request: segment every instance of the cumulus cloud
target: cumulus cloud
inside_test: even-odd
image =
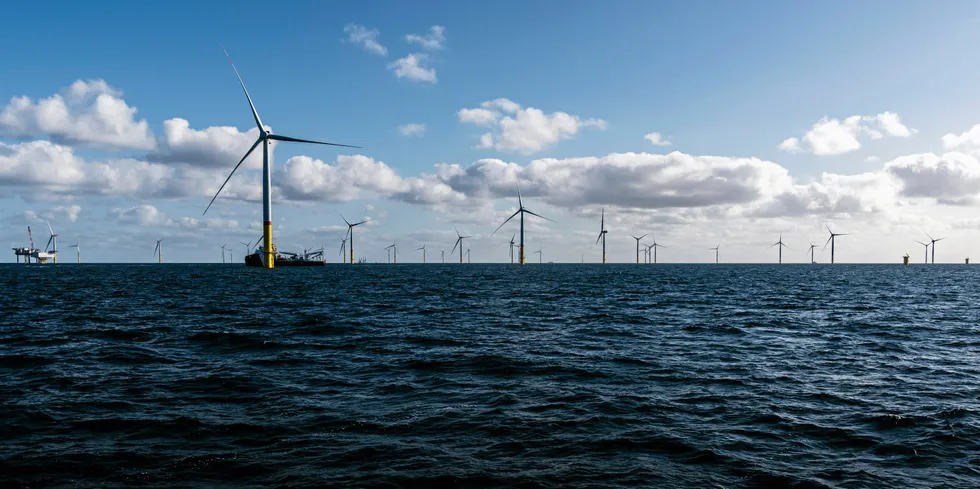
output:
[[[659,146],[670,146],[672,143],[664,138],[663,138],[661,134],[657,132],[652,132],[644,136],[644,139],[648,140],[652,145]]]
[[[186,230],[237,230],[242,228],[236,220],[215,218],[207,219],[200,219],[188,217],[171,218],[153,205],[144,204],[130,207],[113,208],[108,211],[108,216],[123,224],[134,224],[142,226],[155,226],[181,229]]]
[[[405,124],[398,127],[398,131],[401,135],[406,136],[417,136],[421,137],[425,134],[427,127],[423,124],[411,123],[409,124]]]
[[[122,92],[110,86],[103,80],[78,80],[57,94],[35,101],[25,96],[13,97],[0,113],[0,132],[20,138],[47,137],[58,143],[71,144],[80,144],[98,147],[150,150],[156,145],[146,120],[135,120],[137,109],[128,105],[122,98]]]
[[[947,150],[957,150],[971,152],[977,151],[980,147],[980,123],[972,127],[968,130],[958,135],[951,133],[946,134],[942,138],[943,147]]]
[[[957,152],[952,152],[939,155],[929,153],[903,156],[885,164],[885,171],[897,178],[901,184],[901,194],[908,197],[934,198],[940,203],[953,204],[971,204],[976,202],[980,191],[980,162],[973,156]]]
[[[464,108],[456,113],[460,122],[493,128],[493,132],[485,133],[480,137],[479,148],[493,148],[499,151],[532,154],[544,150],[561,140],[573,138],[581,129],[593,127],[602,130],[606,129],[607,123],[600,119],[585,119],[563,112],[545,113],[541,110],[533,107],[524,108],[519,104],[505,98],[500,98],[483,102],[479,108]]]
[[[429,68],[425,66],[428,60],[428,55],[421,53],[413,53],[389,63],[388,69],[393,70],[397,78],[406,78],[413,81],[426,82],[435,84],[437,80],[436,72],[434,68]]]
[[[331,164],[305,156],[289,158],[278,176],[278,184],[285,198],[300,201],[308,200],[338,202],[350,201],[359,197],[365,192],[383,195],[390,195],[402,189],[403,180],[394,170],[384,163],[362,155],[342,155],[337,158],[335,163]]]
[[[411,34],[405,36],[406,41],[412,44],[419,44],[424,50],[436,50],[443,49],[446,40],[445,33],[445,29],[443,26],[435,25],[432,26],[427,34],[423,36]]]
[[[81,212],[81,206],[77,205],[72,205],[68,206],[59,206],[40,211],[27,210],[24,217],[28,220],[39,220],[51,222],[65,221],[72,222],[76,222]]]
[[[781,150],[792,153],[808,152],[817,155],[837,155],[855,151],[861,148],[860,137],[867,137],[871,139],[880,139],[886,136],[897,137],[908,137],[915,133],[915,129],[910,129],[903,124],[897,114],[889,112],[885,112],[874,116],[863,116],[857,115],[841,120],[825,116],[816,123],[801,138],[793,137],[787,138],[778,146]]]
[[[377,41],[380,34],[377,29],[368,29],[364,26],[355,24],[348,24],[344,27],[344,31],[348,36],[346,41],[352,43],[361,45],[365,49],[370,52],[383,56],[387,55],[387,49]]]
[[[229,170],[235,166],[259,137],[259,131],[257,127],[242,133],[236,127],[220,126],[197,130],[191,128],[187,120],[175,118],[163,122],[163,135],[159,140],[155,150],[149,153],[148,159],[155,162],[174,163],[181,163],[204,168],[220,168]],[[246,168],[261,168],[262,164],[261,147],[257,147],[242,166]]]

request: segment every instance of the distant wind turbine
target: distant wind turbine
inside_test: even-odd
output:
[[[467,248],[466,253],[467,263],[470,264],[471,262],[471,249],[469,248]]]
[[[916,241],[917,243],[924,246],[924,250],[925,254],[924,263],[927,264],[929,263],[929,249],[930,243],[924,243],[917,240]]]
[[[158,257],[158,263],[162,264],[162,239],[158,239],[160,240],[157,240],[156,245],[154,252],[154,256]]]
[[[787,247],[785,248],[789,248],[782,242],[782,237],[780,233],[779,238],[779,240],[775,243],[770,246],[770,248],[774,246],[778,246],[779,251],[778,256],[778,263],[781,264],[782,262],[782,248]]]
[[[602,208],[601,213],[601,223],[600,232],[597,238],[596,243],[598,244],[601,239],[602,242],[602,263],[605,264],[606,262],[606,237],[607,231],[604,226],[604,208]]]
[[[372,220],[369,218],[355,223],[351,223],[348,221],[341,215],[342,218],[348,226],[347,237],[349,239],[350,257],[350,263],[353,264],[355,263],[354,258],[354,248],[353,233],[354,227],[370,222]]]
[[[348,239],[347,235],[345,233],[345,235],[342,239],[342,244],[340,248],[340,254],[342,257],[343,263],[346,264],[347,260],[346,247]]]
[[[444,265],[445,261],[445,250],[441,250],[441,261]]]
[[[639,264],[640,262],[640,257],[639,259],[640,251],[640,241],[647,235],[645,234],[639,237],[633,236],[631,236],[631,237],[636,240],[636,263]]]
[[[814,249],[819,246],[811,243],[810,242],[808,254],[809,253],[811,257],[811,264],[816,263],[814,257]]]
[[[716,252],[716,264],[719,263],[719,255],[720,245],[717,246],[713,248],[710,248],[710,250],[712,250]]]
[[[535,252],[535,253],[539,255],[539,264],[543,263],[543,249],[539,247],[539,250]]]
[[[937,238],[933,238],[927,233],[926,233],[929,238],[930,238],[932,246],[932,264],[935,264],[935,243],[942,240],[946,239],[945,237],[936,239]]]
[[[519,263],[523,265],[525,262],[525,239],[524,214],[529,214],[555,223],[555,221],[535,213],[525,208],[523,204],[519,186],[517,188],[519,203],[519,209],[502,223],[491,235],[492,236],[509,221],[520,213],[520,233],[519,256]]]
[[[665,248],[665,246],[658,244],[654,238],[654,243],[648,246],[648,259],[650,254],[650,249],[652,252],[653,264],[657,264],[657,248]]]
[[[262,143],[263,159],[263,179],[262,183],[263,193],[263,235],[264,239],[263,250],[263,268],[274,268],[274,259],[272,225],[272,186],[271,182],[272,164],[271,145],[272,141],[307,143],[334,146],[357,148],[355,146],[301,139],[274,134],[265,127],[259,116],[243,82],[226,50],[226,56],[240,82],[249,104],[255,122],[259,132],[258,138],[238,164],[233,169],[225,181],[218,190],[205,210],[205,214],[235,172],[255,149]]]
[[[397,265],[397,246],[393,241],[393,244],[385,248],[386,250],[390,250],[391,253],[393,257],[393,263]]]
[[[245,255],[248,256],[251,245],[251,243],[240,242],[240,244],[244,245],[245,249]]]
[[[514,262],[514,254],[515,242],[516,232],[512,237],[513,238],[509,241],[509,245],[510,259],[512,265]]]
[[[455,251],[455,250],[458,245],[460,252],[460,264],[464,263],[463,262],[463,247],[462,243],[463,239],[471,238],[473,236],[466,236],[460,235],[459,231],[454,226],[454,230],[455,230],[458,237],[451,252]]]
[[[849,234],[841,233],[834,233],[827,225],[826,227],[830,235],[828,240],[824,246],[824,250],[829,243],[831,247],[831,264],[835,263],[835,238],[838,236],[845,236]]]
[[[76,248],[77,258],[77,263],[81,264],[80,263],[80,246],[78,242],[75,243],[77,244],[69,246]]]
[[[224,244],[220,246],[222,253],[222,262],[223,264],[226,263],[225,254],[225,252],[227,248],[226,244]]]
[[[422,251],[423,259],[423,264],[427,263],[426,262],[426,254],[427,256],[426,246],[424,243],[421,247],[416,249],[416,251]]]

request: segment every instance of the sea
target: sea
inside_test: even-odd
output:
[[[219,488],[282,487],[474,488],[767,487],[824,488],[980,488],[980,267],[961,265],[735,265],[444,264],[350,265],[264,270],[235,265],[6,265],[0,266],[0,488]]]

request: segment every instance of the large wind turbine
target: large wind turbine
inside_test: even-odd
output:
[[[520,214],[520,233],[519,256],[519,263],[523,265],[525,262],[525,240],[524,213],[529,214],[555,223],[555,221],[535,213],[525,208],[523,205],[519,184],[517,189],[519,201],[519,209],[502,223],[491,235],[495,234],[501,228],[514,217]]]
[[[454,225],[454,229],[458,237],[451,252],[452,253],[458,246],[460,250],[460,264],[464,263],[463,262],[463,252],[464,254],[462,243],[463,239],[471,238],[473,236],[464,236],[460,235],[458,230]]]
[[[426,246],[424,243],[421,247],[416,249],[416,251],[422,251],[423,259],[423,264],[427,263],[426,262],[426,258],[427,254]]]
[[[77,263],[80,264],[80,246],[78,242],[76,240],[76,243],[77,244],[69,246],[76,248],[77,258]]]
[[[789,248],[782,242],[782,237],[780,233],[779,238],[779,240],[775,243],[770,246],[770,248],[774,246],[779,246],[778,263],[781,264],[782,262],[782,248],[785,247]]]
[[[156,243],[155,251],[154,252],[154,256],[158,257],[158,263],[162,265],[162,239],[158,239]]]
[[[259,131],[259,137],[232,171],[218,190],[205,210],[205,214],[235,172],[260,143],[262,145],[263,159],[263,181],[262,185],[263,193],[263,266],[267,268],[274,268],[274,260],[272,226],[271,178],[272,172],[272,164],[271,145],[272,141],[296,142],[355,148],[354,146],[296,138],[274,134],[264,126],[247,91],[245,85],[231,60],[230,55],[225,51],[227,57],[235,72],[236,76],[239,80],[247,99],[255,122]]]
[[[604,208],[602,208],[601,213],[601,226],[599,235],[598,235],[596,243],[598,244],[601,239],[602,242],[602,263],[605,264],[606,262],[606,237],[607,231],[604,227]]]
[[[354,255],[353,234],[354,227],[370,222],[370,219],[366,219],[362,221],[355,223],[351,223],[348,221],[341,215],[342,218],[348,226],[347,237],[349,241],[350,255],[350,263],[353,264],[355,263],[354,259]]]
[[[945,237],[936,239],[931,237],[928,233],[926,233],[929,238],[930,238],[932,246],[932,264],[935,264],[935,243],[942,240],[946,239]],[[52,232],[52,236],[57,236],[53,234]],[[56,262],[56,257],[55,259],[55,264]]]
[[[835,238],[838,236],[845,236],[849,234],[838,233],[834,233],[827,225],[826,227],[830,235],[828,240],[824,246],[824,250],[829,243],[831,246],[831,264],[835,263]]]
[[[930,243],[924,243],[917,240],[916,241],[917,243],[924,246],[925,248],[924,250],[925,254],[924,263],[927,264],[929,263],[929,249]]]
[[[720,263],[719,262],[719,255],[720,245],[717,246],[713,248],[710,248],[710,250],[712,250],[716,252],[716,264]]]
[[[640,249],[640,242],[646,235],[646,234],[639,237],[633,236],[631,236],[631,237],[636,240],[636,263],[638,264],[640,263],[639,259]]]

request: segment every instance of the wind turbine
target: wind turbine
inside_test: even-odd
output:
[[[239,243],[243,245],[244,245],[246,253],[245,252],[245,256],[248,256],[251,245],[251,243],[241,242]]]
[[[511,264],[515,263],[514,262],[514,252],[515,242],[516,232],[512,237],[512,238],[509,242],[509,248]]]
[[[643,263],[645,264],[649,262],[649,248],[645,245],[643,245],[643,250],[642,248],[643,256]]]
[[[340,254],[342,257],[343,263],[347,264],[346,246],[348,239],[347,235],[345,233],[345,235],[342,239],[342,245],[340,249]]]
[[[640,240],[642,240],[646,235],[646,234],[639,237],[633,236],[631,236],[631,237],[636,240],[636,263],[638,264],[640,263],[639,259],[640,247]]]
[[[76,248],[77,256],[77,263],[81,264],[80,263],[80,247],[78,242],[75,243],[77,244],[69,246]]]
[[[945,237],[936,239],[931,237],[928,233],[926,233],[929,238],[930,238],[932,246],[932,264],[935,264],[935,243],[942,240],[946,239]],[[55,256],[55,263],[57,263],[56,258]],[[52,232],[52,236],[57,236],[53,234]]]
[[[393,244],[385,248],[386,250],[390,250],[394,257],[394,264],[397,264],[397,247],[395,243],[393,241]]]
[[[460,235],[458,230],[454,225],[454,229],[456,232],[458,237],[451,252],[455,251],[456,247],[458,246],[460,250],[460,264],[464,263],[463,262],[463,251],[462,240],[473,237],[471,236],[464,236]]]
[[[222,251],[222,262],[223,264],[226,263],[225,256],[225,252],[227,248],[226,244],[224,244],[220,246],[220,247]]]
[[[427,263],[426,262],[426,256],[427,254],[426,245],[424,244],[419,248],[415,250],[417,251],[421,250],[423,253],[422,252],[423,258],[423,264]]]
[[[445,250],[441,250],[441,261],[444,265],[445,263]]]
[[[779,254],[778,263],[781,264],[782,262],[782,248],[786,247],[788,248],[782,241],[782,237],[780,233],[779,238],[779,240],[775,243],[770,246],[770,248],[774,246],[778,246],[779,248]]]
[[[826,227],[830,235],[828,240],[824,246],[824,250],[829,243],[831,246],[831,264],[835,263],[835,238],[838,236],[845,236],[849,234],[838,233],[834,233],[827,225]]]
[[[523,265],[525,262],[525,249],[524,240],[525,236],[524,219],[524,214],[529,214],[546,220],[554,223],[555,221],[535,213],[525,208],[523,204],[519,186],[517,188],[519,203],[519,209],[502,223],[491,235],[492,236],[501,228],[514,217],[520,214],[520,233],[519,256],[519,263]]]
[[[354,254],[353,235],[353,231],[354,227],[364,224],[371,221],[370,218],[353,224],[348,221],[341,215],[342,218],[348,226],[347,237],[349,239],[350,247],[350,263],[354,265]]]
[[[535,253],[539,255],[539,264],[543,263],[543,249],[539,247],[539,250],[535,252]]]
[[[162,239],[158,239],[156,243],[155,251],[154,252],[154,256],[158,256],[158,263],[162,265]]]
[[[816,263],[814,257],[814,249],[819,246],[811,243],[809,246],[809,249],[808,253],[810,254],[811,258],[811,264]]]
[[[649,256],[649,250],[652,250],[653,264],[657,264],[657,248],[661,247],[665,247],[665,246],[658,244],[654,237],[654,241],[653,244],[649,245],[648,248],[648,258]]]
[[[224,51],[242,87],[247,99],[255,122],[259,131],[259,137],[232,171],[218,190],[205,210],[205,214],[235,172],[255,149],[261,143],[263,155],[263,230],[264,234],[263,253],[263,266],[270,269],[274,267],[274,260],[272,226],[272,186],[271,182],[272,166],[271,143],[275,141],[307,143],[334,146],[356,148],[356,146],[302,139],[274,134],[264,126],[259,116],[243,82],[228,53]]]
[[[917,240],[916,241],[914,241],[923,246],[926,248],[924,249],[925,255],[924,263],[928,264],[929,262],[929,249],[930,243],[924,243]]]
[[[606,238],[607,231],[604,227],[604,208],[602,208],[601,213],[601,227],[599,235],[597,238],[596,243],[598,244],[601,239],[602,242],[602,263],[605,264],[606,262]]]
[[[57,240],[58,234],[54,233],[52,228],[49,222],[45,221],[49,229],[50,236],[47,244],[44,251],[48,251],[48,246],[52,247],[50,252],[52,256],[53,264],[57,264]]]
[[[712,250],[716,252],[716,264],[719,263],[719,255],[720,245],[717,246],[713,248],[710,248],[710,250]]]
[[[470,264],[471,262],[471,249],[469,248],[468,247],[466,251],[467,263]]]

